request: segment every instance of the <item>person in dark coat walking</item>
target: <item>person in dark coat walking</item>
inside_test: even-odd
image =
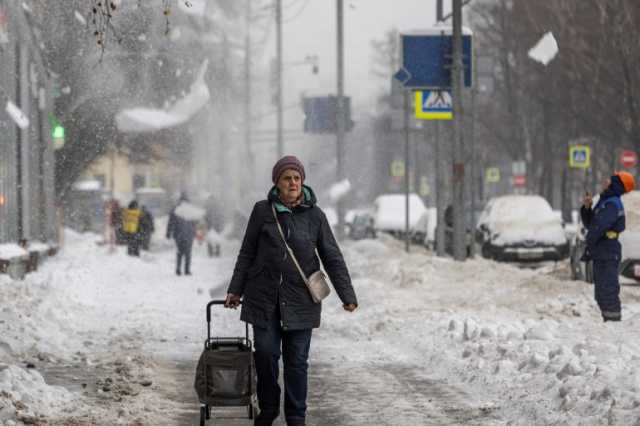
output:
[[[619,269],[621,258],[621,247],[618,237],[625,229],[625,214],[623,205],[620,197],[625,193],[631,191],[635,188],[635,182],[633,176],[627,172],[618,172],[603,183],[603,190],[596,206],[592,208],[593,200],[591,195],[587,193],[584,198],[581,210],[581,219],[587,230],[585,255],[584,253],[582,261],[593,261],[595,299],[600,309],[604,321],[621,321],[621,310],[619,276]]]
[[[225,307],[236,308],[242,302],[241,320],[253,325],[255,345],[255,362],[258,382],[257,387],[260,414],[255,421],[255,425],[270,425],[279,415],[281,389],[278,384],[280,355],[283,355],[284,375],[284,405],[286,422],[290,426],[305,425],[306,412],[308,361],[312,329],[319,327],[321,318],[321,303],[314,302],[304,281],[288,253],[272,212],[273,205],[287,241],[307,277],[320,269],[320,259],[346,311],[353,312],[358,304],[347,267],[324,212],[316,204],[316,198],[312,189],[304,184],[305,171],[301,162],[294,156],[285,156],[277,162],[272,171],[273,188],[269,191],[267,199],[256,203],[253,208],[228,290]]]
[[[190,220],[178,214],[182,203],[188,203],[188,198],[186,194],[182,192],[178,205],[172,211],[169,218],[166,235],[167,239],[175,239],[177,249],[176,264],[176,275],[181,276],[182,259],[184,258],[184,267],[185,275],[191,275],[191,257],[193,242],[196,235],[196,221]]]
[[[151,238],[155,229],[154,220],[152,213],[143,205],[141,210],[140,227],[140,232],[142,249],[148,251],[150,247]]]

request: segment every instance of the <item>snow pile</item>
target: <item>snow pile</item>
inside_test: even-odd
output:
[[[183,201],[175,209],[174,213],[181,218],[187,221],[199,221],[205,218],[206,210],[195,205],[188,202]]]
[[[15,258],[28,256],[27,250],[16,244],[10,243],[0,244],[0,259],[5,260],[9,260]]]
[[[345,179],[332,185],[329,191],[329,198],[331,203],[334,204],[336,203],[350,192],[351,188],[351,182],[347,179]]]
[[[405,231],[406,200],[406,196],[402,194],[390,194],[388,195],[382,195],[377,198],[374,203],[375,207],[375,228],[387,231]],[[417,194],[409,194],[409,221],[410,229],[414,228],[420,218],[426,211],[423,201]]]
[[[18,421],[22,424],[39,424],[39,416],[50,416],[66,408],[66,406],[76,398],[70,392],[61,387],[47,385],[40,373],[33,369],[25,370],[14,365],[0,364],[0,422],[9,425]]]
[[[123,110],[116,115],[116,123],[119,130],[123,132],[151,132],[176,126],[187,122],[210,101],[210,92],[204,80],[204,75],[208,66],[208,60],[205,60],[200,69],[197,77],[195,81],[191,86],[190,93],[183,98],[174,103],[168,110],[163,110],[141,107]]]
[[[538,42],[534,47],[529,50],[528,56],[532,59],[541,63],[546,66],[554,59],[559,51],[557,42],[555,38],[551,32],[547,32]]]
[[[315,357],[337,361],[348,371],[363,364],[380,374],[388,368],[399,370],[404,363],[414,377],[421,372],[427,375],[426,383],[446,383],[454,406],[469,405],[482,414],[475,417],[479,424],[545,425],[550,424],[633,424],[640,415],[640,345],[637,341],[637,328],[640,323],[640,307],[635,289],[623,289],[624,321],[618,324],[602,323],[592,297],[592,288],[576,282],[562,281],[534,270],[521,270],[508,265],[475,259],[463,264],[449,260],[426,256],[423,252],[402,254],[401,243],[390,239],[348,243],[344,248],[361,306],[353,318],[343,314],[335,294],[323,305],[323,326],[314,337]],[[430,424],[430,420],[419,413],[394,413],[396,421],[387,424]],[[388,383],[379,389],[380,404],[404,402],[403,395],[387,393]],[[366,412],[365,403],[354,402],[349,410]],[[354,417],[353,424],[366,424],[366,416]],[[376,383],[359,379],[375,393]],[[452,395],[467,394],[464,402]]]
[[[496,245],[505,245],[530,241],[554,245],[560,245],[565,244],[567,240],[560,219],[555,215],[548,202],[540,196],[518,195],[511,195],[494,198],[490,201],[478,220],[478,227],[486,226],[491,232],[494,237],[491,242]]]
[[[568,424],[633,424],[640,416],[640,344],[636,336],[640,320],[640,299],[636,288],[623,287],[623,322],[603,324],[593,300],[593,288],[580,282],[564,281],[536,270],[524,270],[480,259],[463,263],[432,257],[417,247],[404,254],[402,242],[383,234],[376,240],[348,241],[342,246],[361,306],[354,314],[345,313],[335,290],[323,306],[323,326],[315,332],[311,355],[311,375],[325,368],[326,377],[312,376],[323,385],[338,377],[339,386],[329,398],[323,386],[310,405],[335,413],[348,397],[349,425],[383,424],[402,425],[433,424],[502,424],[525,425]],[[66,232],[63,252],[17,286],[0,276],[0,359],[29,360],[44,352],[63,360],[62,365],[77,359],[84,370],[117,372],[91,380],[101,388],[92,408],[96,417],[76,423],[44,419],[40,423],[57,424],[187,424],[158,418],[160,409],[185,410],[185,406],[172,406],[165,394],[181,392],[174,377],[156,368],[155,363],[133,355],[137,351],[159,357],[196,361],[206,334],[204,306],[212,298],[223,298],[240,243],[224,241],[226,257],[207,259],[204,247],[194,246],[194,277],[174,276],[174,250],[146,253],[140,258],[127,257],[122,246],[114,253],[94,244],[95,236]],[[37,373],[14,366],[0,369],[0,407],[8,405],[12,417],[23,403],[37,416],[68,400],[68,395],[43,386]],[[217,307],[212,312],[213,336],[243,335],[238,312]],[[159,383],[155,389],[143,387],[149,378]],[[191,376],[185,381],[191,393]]]

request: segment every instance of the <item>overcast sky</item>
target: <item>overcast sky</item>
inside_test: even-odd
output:
[[[304,91],[309,94],[327,94],[336,92],[336,0],[283,0],[285,24],[283,34],[285,96],[284,100],[285,106],[294,103],[300,98],[300,93]],[[429,28],[435,23],[435,0],[344,0],[345,8],[345,67],[346,77],[345,88],[346,94],[352,97],[355,105],[362,108],[381,91],[386,89],[390,83],[386,82],[372,74],[372,57],[371,40],[383,38],[386,31],[395,27],[401,31],[406,30]],[[303,60],[305,55],[319,55],[320,73],[315,77],[311,72],[309,67],[289,67],[285,63]],[[268,51],[264,56],[265,64],[273,56]],[[303,4],[307,4],[299,16],[292,18],[302,10]],[[274,50],[273,43],[267,48]]]

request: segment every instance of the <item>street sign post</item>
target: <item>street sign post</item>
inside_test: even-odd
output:
[[[453,116],[453,103],[450,91],[440,90],[420,90],[415,92],[415,116],[417,119],[428,120],[452,120]]]
[[[589,146],[583,145],[574,145],[569,147],[569,167],[572,168],[587,169],[591,166],[590,162],[591,158],[591,150]]]
[[[442,27],[428,30],[401,34],[401,46],[402,64],[401,69],[393,76],[402,83],[405,88],[416,89],[426,89],[433,88],[446,89],[452,87],[451,75],[453,44],[452,27]],[[472,87],[472,31],[467,28],[463,28],[463,51],[464,83],[465,87]]]
[[[636,153],[634,151],[628,150],[623,150],[620,155],[620,163],[623,167],[628,168],[632,168],[636,166],[638,162],[638,158]]]

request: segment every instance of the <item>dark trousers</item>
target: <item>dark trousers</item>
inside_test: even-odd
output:
[[[282,353],[283,356],[284,378],[284,386],[285,396],[284,401],[285,417],[288,425],[304,424],[307,407],[306,403],[308,382],[308,358],[312,333],[312,329],[286,331],[282,330],[278,315],[274,315],[274,319],[270,323],[268,328],[253,327],[254,333],[255,349],[254,353],[257,377],[257,393],[260,410],[260,419],[275,419],[279,414],[281,389],[278,383],[279,371],[279,360]]]
[[[140,240],[138,234],[127,234],[127,251],[128,255],[133,256],[140,256]]]
[[[176,271],[181,271],[182,259],[184,258],[185,273],[190,273],[191,259],[193,240],[176,240],[177,250],[177,256]]]
[[[593,268],[595,288],[595,297],[602,314],[604,320],[619,320],[621,317],[621,311],[619,275],[619,261],[615,260],[593,260]]]

